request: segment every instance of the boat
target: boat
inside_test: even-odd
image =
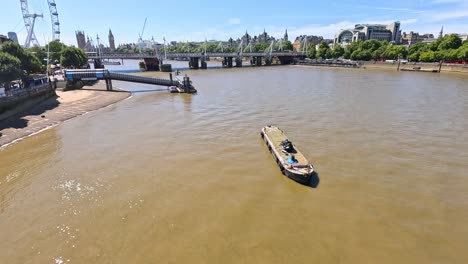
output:
[[[399,70],[401,71],[405,71],[422,72],[426,72],[437,73],[440,71],[436,69],[423,69],[420,67],[414,67],[412,68],[403,68]]]
[[[314,167],[304,156],[299,150],[296,145],[289,140],[283,132],[282,130],[275,126],[269,125],[262,128],[260,135],[265,142],[269,150],[275,159],[282,173],[288,177],[302,184],[308,184],[314,171]]]
[[[185,93],[185,90],[183,88],[176,86],[169,86],[168,89],[169,92],[172,93]]]
[[[117,61],[102,61],[102,64],[105,65],[121,65],[121,62]]]
[[[168,88],[169,92],[174,93],[179,93],[180,91],[178,87],[176,86],[169,86]]]

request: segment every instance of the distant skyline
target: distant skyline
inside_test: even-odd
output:
[[[154,39],[159,42],[163,43],[163,36],[168,41],[202,41],[206,39],[226,40],[231,37],[235,39],[242,36],[246,30],[252,35],[259,35],[264,29],[275,38],[281,38],[287,28],[291,40],[300,35],[317,35],[332,39],[340,29],[352,28],[356,23],[374,23],[385,24],[400,20],[402,32],[414,31],[421,33],[433,33],[436,37],[443,25],[445,33],[468,33],[468,0],[424,0],[406,1],[400,0],[388,1],[384,4],[369,0],[345,1],[313,1],[297,0],[280,5],[275,1],[250,1],[242,0],[225,2],[208,0],[200,2],[183,0],[175,1],[164,1],[136,0],[127,2],[106,0],[96,1],[87,0],[75,1],[56,0],[61,26],[61,40],[68,45],[76,45],[75,30],[81,30],[94,39],[99,35],[103,44],[107,46],[107,34],[111,28],[117,44],[137,42],[146,17],[148,19],[143,39]],[[4,0],[1,4],[1,13],[0,34],[6,35],[10,31],[17,32],[20,43],[24,44],[26,33],[23,22],[19,0]],[[30,12],[42,13],[45,18],[37,18],[35,34],[42,45],[52,38],[50,18],[46,0],[28,0]]]

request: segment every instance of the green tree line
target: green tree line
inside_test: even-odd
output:
[[[49,61],[52,63],[61,63],[64,68],[79,68],[85,66],[87,63],[88,59],[83,50],[73,47],[68,47],[58,41],[53,41],[44,47],[33,47],[29,49],[25,49],[15,42],[9,41],[0,45],[0,84],[6,84],[14,80],[20,79],[27,75],[45,73],[47,69],[47,50],[49,50]]]
[[[238,52],[238,46],[234,46],[228,47],[222,46],[216,43],[204,43],[198,46],[192,43],[186,43],[179,45],[171,45],[161,49],[158,51],[162,52],[166,51],[172,53],[201,53],[206,51],[207,53],[222,52]],[[270,44],[266,43],[259,43],[249,46],[244,46],[242,52],[265,52],[269,48]],[[293,44],[289,41],[284,41],[280,44],[279,42],[274,44],[274,50],[277,51],[281,48],[284,51],[293,51]],[[123,49],[122,52],[131,52],[131,50]]]
[[[309,44],[307,52],[307,57],[312,59],[317,58],[327,59],[338,58],[367,61],[372,60],[387,60],[406,59],[417,62],[437,62],[441,60],[450,61],[468,61],[468,41],[463,42],[455,33],[436,40],[428,44],[420,42],[410,46],[408,49],[402,45],[393,45],[386,41],[370,40],[353,42],[348,44],[344,49],[341,45],[335,45],[332,49],[324,40],[320,43],[317,49],[314,44]]]

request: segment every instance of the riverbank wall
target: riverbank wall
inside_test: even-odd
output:
[[[398,68],[398,62],[391,62],[393,63],[385,62],[360,62],[361,68],[368,69],[396,70],[397,72]],[[404,63],[406,64],[400,63],[400,69],[409,69],[418,68],[426,70],[439,70],[439,63]],[[443,63],[441,68],[441,72],[468,73],[468,64],[451,64]]]
[[[319,67],[336,68],[354,68],[376,70],[391,70],[396,71],[404,69],[421,69],[421,72],[432,70],[439,70],[439,63],[402,63],[398,66],[398,62],[381,62],[363,61],[359,61],[354,64],[336,63],[331,62],[327,63],[317,63],[313,62],[297,63],[295,65]],[[443,63],[440,69],[441,73],[468,73],[468,64],[453,64]]]
[[[18,92],[13,95],[9,96],[0,97],[0,121],[4,120],[10,117],[26,110],[34,106],[35,105],[39,104],[43,101],[56,95],[55,89],[47,85],[43,87],[35,89],[24,89]]]

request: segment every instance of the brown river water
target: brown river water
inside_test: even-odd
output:
[[[154,87],[132,84],[114,84],[137,92],[130,99],[80,117],[0,150],[0,263],[468,263],[468,77],[463,75],[275,66],[274,67],[188,71],[199,93],[195,95],[176,95],[161,91],[144,92]],[[268,124],[277,124],[314,164],[319,180],[315,187],[301,185],[283,176],[259,136],[261,127]]]

